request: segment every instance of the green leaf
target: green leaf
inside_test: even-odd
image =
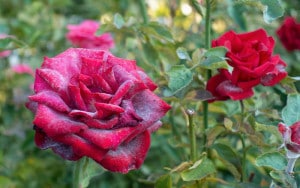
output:
[[[201,64],[200,62],[200,67],[208,69],[210,69],[214,70],[219,68],[223,68],[228,69],[229,67],[228,63],[224,60],[226,59],[216,56],[211,56],[207,57]]]
[[[190,69],[187,68],[183,65],[175,65],[166,73],[169,77],[169,81],[168,86],[174,94],[180,91],[186,87],[192,82],[193,76],[193,75]]]
[[[227,10],[229,14],[233,19],[240,27],[241,29],[245,31],[247,30],[245,17],[244,16],[243,14],[245,10],[245,8],[243,4],[239,4],[231,2],[234,0],[229,0],[229,2],[230,2]]]
[[[118,13],[117,12],[114,16],[114,20],[113,23],[117,29],[120,29],[124,26],[125,22],[122,16]]]
[[[200,180],[211,174],[216,172],[215,166],[214,165],[211,160],[210,160],[205,157],[206,158],[200,159],[201,160],[195,162],[193,166],[188,169],[183,171],[181,174],[182,179],[185,181],[189,181]]]
[[[168,174],[161,176],[155,183],[154,188],[172,188],[172,179],[170,174]]]
[[[261,3],[266,6],[265,7],[263,11],[263,16],[264,20],[266,23],[270,23],[276,19],[282,16],[283,16],[284,11],[279,1],[280,0],[261,0]]]
[[[147,36],[154,38],[165,43],[167,42],[172,43],[174,43],[174,40],[172,35],[168,28],[165,26],[156,22],[152,22],[146,25],[140,25],[139,29]]]
[[[277,152],[273,152],[271,153],[267,153],[263,154],[258,157],[257,157],[255,162],[257,166],[264,166],[272,168],[275,170],[284,170],[287,164],[287,159],[281,153]]]
[[[205,52],[205,56],[208,57],[216,56],[221,58],[225,57],[225,53],[226,54],[228,50],[224,47],[214,47],[216,48],[211,48],[207,51]]]
[[[241,164],[239,157],[236,152],[232,149],[233,148],[229,146],[224,144],[218,143],[215,144],[211,147],[216,150],[219,156],[225,160],[226,160],[233,164],[238,168],[242,165]]]
[[[204,54],[205,50],[203,49],[196,49],[192,54],[192,58],[193,64],[199,64],[204,56],[205,52]]]
[[[287,103],[285,107],[283,108],[282,113],[282,118],[284,122],[287,126],[291,126],[293,124],[298,121],[300,121],[300,95],[298,94],[289,94],[287,98]]]
[[[207,146],[205,147],[210,147],[214,142],[219,135],[225,131],[225,128],[222,126],[216,126],[208,130],[206,134],[207,136]]]
[[[186,49],[182,47],[178,47],[180,48],[177,48],[176,52],[178,57],[179,57],[179,59],[185,60],[189,60],[190,62],[191,59]]]
[[[297,188],[297,183],[293,177],[285,172],[286,171],[278,171],[278,170],[276,171],[274,170],[270,172],[270,175],[278,186],[280,187],[291,188]]]
[[[255,131],[259,132],[260,131],[265,131],[270,133],[276,137],[277,139],[281,139],[282,137],[279,131],[278,132],[278,127],[276,126],[271,125],[267,125],[257,122],[255,122],[254,125]]]

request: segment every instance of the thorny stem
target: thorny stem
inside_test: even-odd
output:
[[[149,18],[147,13],[147,9],[146,5],[145,0],[138,0],[139,2],[140,7],[143,18],[145,24],[148,24],[149,22]]]

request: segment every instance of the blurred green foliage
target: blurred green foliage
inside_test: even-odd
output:
[[[164,126],[152,135],[152,144],[146,160],[140,170],[133,171],[125,175],[106,172],[92,179],[89,187],[133,188],[144,187],[172,187],[193,187],[195,178],[201,178],[202,187],[268,187],[271,181],[270,172],[280,180],[286,176],[255,164],[255,159],[264,153],[276,150],[282,142],[276,126],[281,120],[280,112],[286,103],[286,92],[297,92],[292,81],[286,80],[272,88],[256,87],[255,96],[244,101],[247,112],[245,116],[247,123],[242,131],[247,134],[247,161],[245,165],[249,180],[247,185],[240,183],[242,164],[240,160],[242,153],[240,136],[236,132],[236,126],[241,114],[238,101],[216,102],[210,105],[209,126],[203,135],[201,101],[208,98],[202,88],[205,88],[204,69],[195,66],[197,74],[190,73],[189,69],[200,62],[204,53],[204,18],[191,8],[189,0],[147,0],[150,23],[144,23],[138,0],[107,1],[81,0],[0,0],[0,33],[5,33],[15,37],[20,43],[8,47],[15,48],[10,56],[0,60],[0,187],[15,188],[49,188],[72,187],[72,173],[74,162],[67,162],[48,150],[40,151],[34,144],[34,133],[31,122],[34,116],[23,106],[32,92],[30,88],[33,79],[30,75],[14,73],[11,69],[12,65],[25,63],[35,68],[40,66],[44,56],[52,57],[72,46],[65,38],[67,24],[76,24],[85,19],[99,20],[102,25],[98,32],[112,32],[117,46],[112,51],[116,56],[137,60],[137,64],[142,67],[159,86],[158,95],[169,96],[175,91],[177,97],[168,97],[164,99],[174,107],[163,119]],[[279,54],[288,65],[287,69],[290,76],[298,76],[300,72],[300,52],[288,53],[281,45],[275,35],[276,30],[286,15],[292,15],[300,20],[300,0],[279,0],[285,13],[283,17],[269,24],[263,21],[263,4],[253,0],[214,0],[212,4],[212,37],[216,38],[222,33],[230,29],[240,32],[253,30],[261,27],[267,30],[269,35],[273,35],[277,42],[275,52]],[[189,145],[185,109],[194,109],[196,113],[195,120],[199,153],[205,145],[211,149],[207,152],[202,153],[201,160],[206,161],[192,170],[186,170],[189,165]],[[172,83],[177,81],[176,67],[186,70],[187,80],[178,88],[173,88]],[[213,165],[217,170],[209,169],[206,174],[200,170]],[[203,144],[203,136],[208,137],[208,142]],[[300,181],[300,174],[295,173],[295,179]],[[216,65],[214,61],[210,61],[208,67]],[[296,172],[300,171],[300,165],[296,165]],[[205,11],[205,3],[199,6]],[[299,90],[300,86],[297,81],[296,86]],[[193,76],[193,82],[189,81]],[[191,172],[194,176],[188,176]],[[181,100],[178,96],[186,100]]]

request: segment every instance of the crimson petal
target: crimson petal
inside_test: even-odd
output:
[[[150,134],[147,130],[145,132],[139,135],[129,142],[130,143],[120,145],[117,149],[118,150],[110,150],[101,161],[96,161],[99,163],[105,168],[113,172],[127,173],[130,170],[139,168],[143,162],[149,149],[150,145]]]

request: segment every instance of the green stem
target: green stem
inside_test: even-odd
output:
[[[186,112],[188,116],[188,121],[189,133],[190,145],[191,161],[195,162],[197,160],[196,143],[196,136],[195,127],[193,121],[193,119],[194,111],[190,109],[189,108]]]
[[[147,13],[147,9],[146,5],[145,0],[138,0],[139,2],[140,7],[143,18],[145,24],[148,24],[149,22],[149,18]]]
[[[211,48],[211,20],[210,15],[211,7],[211,3],[210,1],[212,0],[206,0],[206,8],[205,25],[205,46],[207,50]],[[207,73],[207,81],[211,76],[211,70],[208,70]]]
[[[289,157],[288,162],[286,169],[286,173],[290,174],[288,175],[293,174],[293,170],[296,162],[298,158],[290,158]]]
[[[242,150],[243,154],[242,159],[242,175],[241,180],[242,182],[246,182],[247,178],[246,173],[246,148],[245,139],[245,135],[242,131],[242,133],[240,133],[240,136],[242,144]],[[243,126],[244,118],[244,105],[243,100],[240,100],[241,113],[241,117],[240,124],[239,126]]]
[[[211,28],[210,23],[210,0],[206,0],[206,7],[205,24],[205,45],[206,49],[209,49],[211,47],[210,42],[211,42],[210,33]],[[208,103],[209,102],[205,101],[203,103],[203,116],[204,132],[208,127]],[[211,71],[209,70],[207,70],[207,74],[206,76],[207,80],[209,80],[211,76]],[[206,144],[207,140],[205,133],[204,133],[204,137],[203,135],[204,141],[204,145]]]

